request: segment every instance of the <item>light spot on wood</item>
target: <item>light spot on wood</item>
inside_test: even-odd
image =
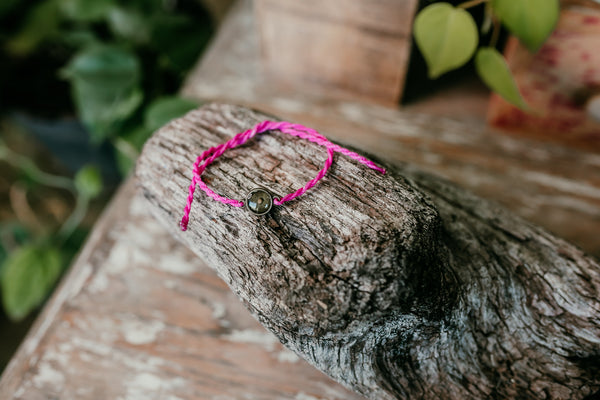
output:
[[[600,189],[583,182],[576,182],[562,177],[540,172],[528,171],[522,173],[522,178],[535,183],[552,188],[554,190],[560,190],[569,193],[598,199],[600,196]]]
[[[115,245],[110,253],[107,263],[106,271],[111,274],[120,274],[126,269],[128,265],[131,265],[131,256],[130,245],[123,243],[119,243]]]
[[[163,255],[155,266],[157,268],[170,273],[183,275],[190,274],[196,271],[195,265],[186,260],[184,256],[179,251],[174,253],[168,253]]]
[[[125,232],[123,233],[123,237],[135,242],[140,247],[144,249],[151,249],[158,245],[155,241],[155,237],[153,235],[156,231],[156,224],[153,223],[141,222],[142,226],[133,225],[127,226]]]
[[[88,286],[88,290],[92,293],[99,293],[103,292],[108,288],[109,284],[108,278],[107,278],[106,274],[102,273],[98,273],[93,279]]]
[[[277,358],[279,362],[295,363],[299,361],[301,359],[296,354],[289,350],[285,349],[277,353]]]
[[[60,389],[64,385],[65,379],[63,374],[53,367],[50,363],[46,362],[41,362],[38,367],[37,374],[34,376],[33,381],[34,386],[41,388],[45,386],[48,386],[54,389],[55,391]]]
[[[326,400],[326,399],[318,397],[315,397],[304,393],[304,392],[300,392],[295,396],[294,400]]]
[[[131,382],[127,384],[127,393],[124,400],[146,400],[156,398],[165,398],[168,392],[184,385],[185,380],[181,378],[166,379],[150,373],[140,373]]]
[[[163,285],[168,289],[175,289],[178,285],[177,281],[173,280],[165,280],[164,282],[163,280]]]
[[[289,112],[302,112],[304,106],[301,101],[292,98],[286,97],[276,97],[272,99],[272,104],[277,107],[285,110]]]
[[[213,302],[212,304],[211,302],[212,312],[212,317],[216,320],[218,320],[222,322],[226,322],[225,326],[226,325],[229,325],[228,321],[221,321],[226,315],[227,310],[224,304],[219,302]]]
[[[260,345],[268,351],[273,351],[277,343],[279,343],[278,339],[272,334],[266,331],[263,331],[251,329],[244,330],[234,330],[230,333],[226,335],[223,335],[223,338],[232,342],[244,343]]]
[[[158,335],[164,328],[165,324],[157,320],[151,321],[126,320],[122,324],[121,329],[125,339],[129,344],[139,345],[151,343],[155,341]]]

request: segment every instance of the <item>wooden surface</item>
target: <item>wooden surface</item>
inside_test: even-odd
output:
[[[255,33],[251,2],[241,1],[236,5],[212,47],[189,77],[183,90],[183,95],[202,100],[218,100],[245,105],[322,130],[330,137],[376,154],[393,161],[410,162],[470,189],[482,197],[494,200],[526,219],[546,228],[600,258],[600,154],[580,149],[573,149],[548,142],[523,139],[490,129],[484,121],[489,94],[475,87],[459,88],[440,92],[437,96],[396,110],[374,105],[329,100],[293,91],[284,91],[272,84],[261,74],[258,56],[258,40]]]
[[[318,399],[341,400],[359,399],[287,350],[254,320],[215,273],[186,248],[175,241],[148,211],[147,202],[136,194],[133,181],[129,181],[119,192],[99,222],[70,272],[47,305],[0,381],[0,399],[43,400],[59,399],[96,400],[118,399],[131,400],[179,400],[278,399],[311,400]]]
[[[286,352],[254,322],[217,276],[180,245],[171,240],[160,225],[145,214],[129,183],[114,201],[78,259],[0,380],[0,399],[216,399],[358,399],[306,364]],[[319,129],[331,137],[351,143],[391,160],[412,162],[498,202],[522,216],[549,229],[600,257],[600,155],[502,135],[485,128],[487,93],[476,86],[441,92],[437,97],[411,105],[401,111],[355,103],[326,101],[314,96],[276,89],[261,75],[251,2],[243,0],[235,6],[209,51],[189,78],[182,93],[199,99],[222,100],[246,104]],[[243,359],[246,364],[237,364],[233,359]]]
[[[291,0],[256,0],[255,6],[260,42],[261,65],[268,77],[294,89],[306,92],[318,92],[324,96],[368,100],[393,106],[398,103],[402,93],[409,61],[412,41],[411,28],[419,0],[330,0],[326,1],[310,0],[301,1]]]
[[[200,191],[193,205],[188,230],[182,233],[179,224],[196,155],[271,117],[239,106],[213,103],[191,112],[162,128],[146,143],[136,167],[136,176],[153,214],[181,242],[214,268],[252,313],[288,347],[337,380],[373,400],[412,399],[478,400],[487,397],[499,400],[519,398],[582,399],[600,390],[600,264],[563,240],[458,187],[409,165],[382,165],[388,170],[384,176],[339,153],[326,177],[304,195],[261,216],[215,201]],[[263,187],[279,196],[295,190],[317,172],[324,157],[322,148],[307,141],[274,132],[259,135],[242,147],[230,150],[209,166],[202,177],[216,193],[238,200],[254,187]]]

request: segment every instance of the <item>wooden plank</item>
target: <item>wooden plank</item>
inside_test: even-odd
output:
[[[436,173],[501,204],[523,217],[582,247],[593,255],[600,256],[600,167],[600,155],[584,149],[570,149],[550,143],[509,136],[488,127],[484,121],[487,95],[478,90],[469,91],[464,99],[454,91],[442,93],[428,101],[398,110],[353,102],[327,100],[319,96],[282,89],[270,83],[261,73],[257,54],[258,42],[255,34],[251,3],[243,1],[236,5],[210,50],[189,77],[183,91],[184,95],[199,99],[219,100],[241,104],[319,129],[331,137],[380,155],[392,161],[413,163],[426,170]]]
[[[173,239],[154,218],[148,215],[145,201],[136,195],[134,184],[130,179],[122,188],[99,222],[70,272],[54,295],[3,375],[0,384],[0,399],[47,399],[162,399],[180,400],[193,399],[359,399],[286,349],[254,320],[216,274],[192,253]]]
[[[96,227],[84,249],[0,380],[0,399],[171,399],[332,399],[359,399],[301,361],[296,360],[260,328],[211,270],[171,238],[142,209],[131,182],[123,188]],[[221,99],[244,103],[323,130],[326,134],[380,154],[393,161],[409,161],[444,176],[487,197],[492,198],[533,221],[584,247],[588,251],[600,256],[600,155],[502,136],[484,127],[481,110],[486,108],[486,95],[477,90],[467,91],[468,105],[459,97],[447,104],[439,98],[400,111],[348,102],[333,102],[272,87],[260,72],[251,2],[238,2],[207,55],[189,79],[182,93],[201,99]]]
[[[367,100],[390,105],[396,105],[401,97],[408,65],[412,40],[411,29],[413,17],[418,5],[419,0],[358,0],[350,2],[346,0],[310,1],[282,0],[256,0],[255,5],[261,47],[262,63],[270,78],[297,90],[319,92],[328,97],[340,97]]]

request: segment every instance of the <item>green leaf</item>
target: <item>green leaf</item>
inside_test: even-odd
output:
[[[428,65],[429,77],[433,79],[449,71],[464,65],[472,56],[478,44],[478,31],[472,16],[465,9],[456,8],[447,3],[436,3],[425,8],[417,15],[414,25],[414,34],[416,42]]]
[[[1,285],[3,306],[8,316],[15,321],[22,319],[31,311],[43,302],[58,279],[62,271],[62,261],[60,253],[56,248],[26,245],[11,253],[4,263]]]
[[[113,0],[61,0],[61,10],[66,17],[72,20],[82,22],[92,22],[102,20],[114,5],[115,1]]]
[[[63,76],[70,80],[72,87],[72,92],[80,119],[90,129],[93,141],[98,143],[114,133],[120,124],[135,111],[142,102],[143,94],[139,86],[141,71],[139,60],[135,54],[116,46],[104,45],[96,46],[85,49],[74,57],[67,67],[62,72]]]
[[[139,61],[134,53],[114,45],[95,45],[84,49],[76,55],[62,72],[65,77],[72,80],[81,80],[91,85],[106,86],[110,89],[115,89],[123,86],[130,87],[138,83],[141,74]]]
[[[475,58],[475,63],[476,69],[479,75],[489,88],[514,105],[524,110],[528,110],[528,105],[523,99],[515,82],[508,66],[502,55],[495,48],[484,47],[479,50]]]
[[[108,87],[104,88],[96,85],[90,85],[85,82],[73,82],[73,96],[75,99],[79,116],[86,126],[90,130],[92,142],[98,144],[115,133],[122,122],[132,115],[142,102],[144,96],[140,88],[132,88],[126,91],[126,88],[112,90]]]
[[[100,45],[100,41],[92,30],[83,28],[82,29],[74,28],[68,31],[61,33],[61,39],[67,46],[77,48],[81,48],[86,46],[90,46]]]
[[[6,43],[8,51],[17,55],[24,56],[29,54],[36,50],[41,43],[57,34],[58,34],[61,19],[58,0],[46,0],[34,6],[27,16],[24,24],[17,34]]]
[[[102,178],[100,172],[97,167],[92,166],[88,165],[83,167],[79,170],[75,176],[74,183],[76,188],[78,192],[89,199],[93,198],[100,194],[102,190],[103,186]]]
[[[151,131],[155,131],[170,121],[183,115],[189,111],[198,107],[199,103],[195,101],[178,97],[164,97],[156,100],[150,104],[145,113],[144,118],[144,124],[147,129]]]
[[[112,32],[117,36],[138,44],[145,44],[149,42],[151,34],[151,23],[146,15],[137,10],[121,7],[114,7],[108,15],[108,25]]]
[[[492,0],[491,4],[496,15],[509,30],[513,34],[532,52],[537,51],[552,32],[558,20],[560,8],[559,0]]]

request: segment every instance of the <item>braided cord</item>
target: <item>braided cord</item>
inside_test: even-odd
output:
[[[302,138],[327,148],[327,158],[322,169],[304,186],[294,192],[279,198],[273,198],[273,204],[280,205],[300,196],[313,187],[325,176],[332,164],[334,153],[339,152],[385,175],[385,170],[366,158],[358,154],[331,142],[315,130],[302,125],[285,122],[264,121],[259,123],[252,128],[237,134],[228,141],[205,151],[197,158],[193,166],[193,176],[188,191],[188,196],[180,226],[183,231],[187,230],[192,203],[196,186],[200,187],[208,196],[219,202],[236,207],[244,207],[244,202],[224,197],[216,193],[205,184],[200,177],[210,164],[228,150],[242,145],[258,134],[271,130],[278,130],[283,133]]]

